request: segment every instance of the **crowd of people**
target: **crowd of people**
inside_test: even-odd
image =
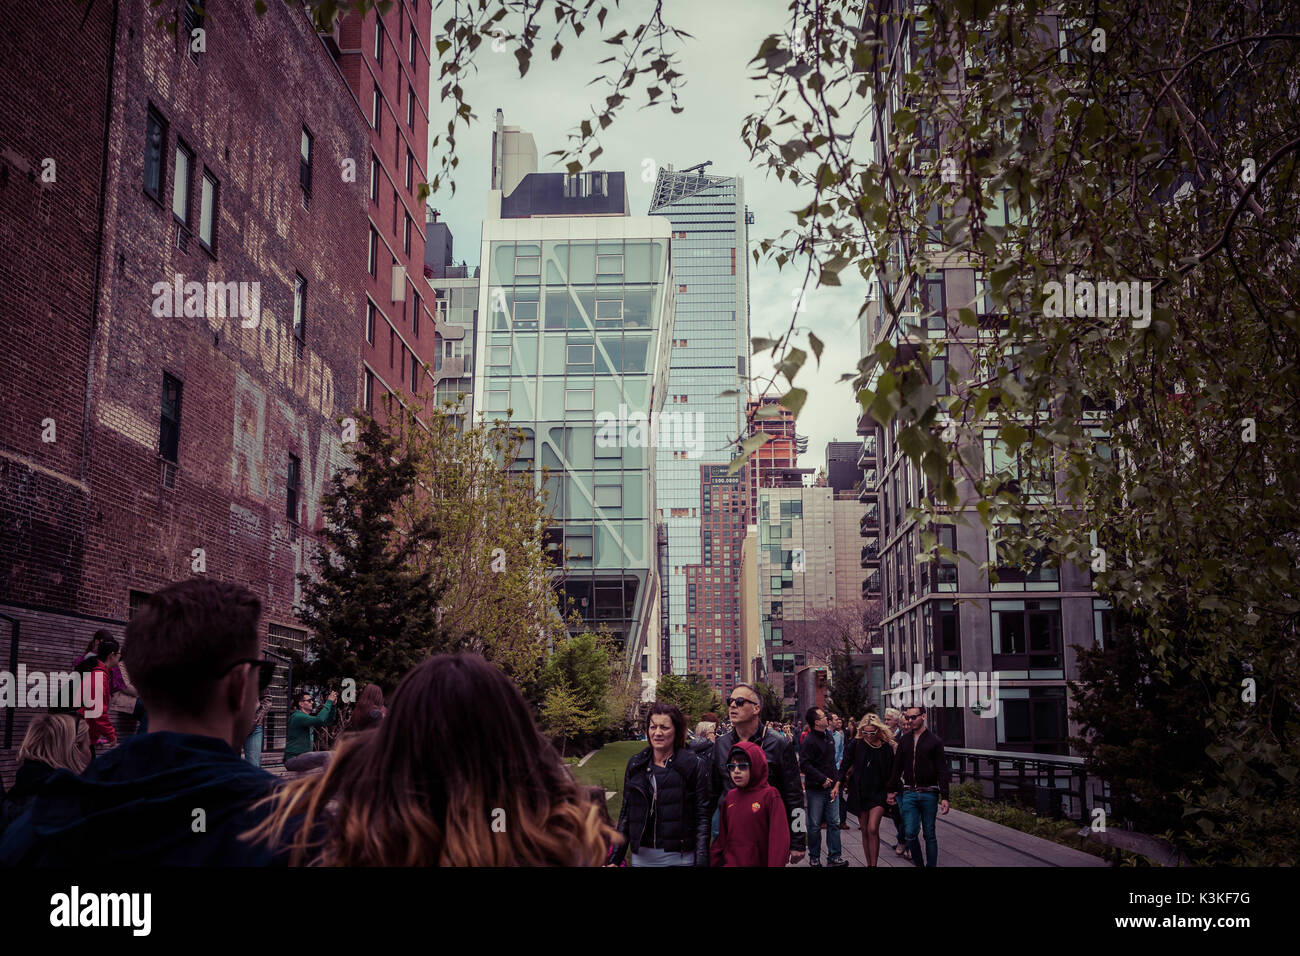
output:
[[[877,864],[880,821],[889,814],[897,830],[895,851],[920,865],[923,831],[926,866],[936,865],[935,816],[948,810],[943,742],[925,729],[925,711],[918,707],[848,721],[813,707],[797,743],[793,728],[762,722],[760,695],[746,683],[732,688],[725,720],[706,713],[688,740],[686,719],[674,704],[655,702],[644,720],[646,747],[628,760],[618,821],[610,820],[602,789],[582,786],[539,729],[518,687],[476,654],[434,656],[403,677],[388,707],[378,685],[365,687],[339,737],[328,750],[316,749],[312,737],[336,718],[337,692],[331,690],[319,710],[311,692],[298,692],[287,725],[283,780],[260,767],[275,664],[261,656],[258,597],[238,585],[195,579],[158,590],[132,617],[122,644],[105,631],[96,635],[81,665],[106,695],[123,694],[116,711],[140,721],[140,732],[120,739],[103,712],[41,713],[27,728],[15,783],[0,803],[0,866],[139,865],[783,866],[803,860],[820,867],[825,829],[826,867],[846,867],[841,840],[848,813],[857,817],[869,866]]]

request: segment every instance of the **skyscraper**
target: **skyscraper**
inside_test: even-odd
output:
[[[669,166],[659,170],[648,212],[671,221],[676,308],[671,341],[666,406],[691,424],[691,448],[682,443],[661,445],[658,451],[657,509],[668,538],[667,625],[668,647],[660,649],[662,672],[683,673],[699,658],[687,624],[687,567],[702,565],[701,465],[729,463],[743,430],[749,355],[748,224],[753,220],[745,208],[743,181],[738,177],[704,175],[706,163],[677,173]],[[738,610],[734,621],[725,621],[728,647],[739,639]],[[734,675],[741,673],[737,655],[733,651]]]
[[[643,673],[647,640],[658,634],[658,567],[654,516],[655,429],[646,426],[664,402],[674,291],[670,262],[671,225],[663,218],[630,216],[622,172],[540,173],[526,172],[511,192],[491,191],[482,242],[474,408],[485,422],[509,418],[525,435],[521,461],[549,493],[550,520],[545,538],[562,576],[562,593],[589,626],[605,625],[622,644],[631,673]]]

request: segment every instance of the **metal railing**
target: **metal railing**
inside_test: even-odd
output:
[[[1014,802],[1031,807],[1041,814],[1057,818],[1070,818],[1085,826],[1091,823],[1092,810],[1099,806],[1110,814],[1109,798],[1102,780],[1087,775],[1083,758],[1065,755],[1030,754],[951,747],[944,747],[952,777],[959,782],[973,781],[992,785],[992,800],[1003,802]]]

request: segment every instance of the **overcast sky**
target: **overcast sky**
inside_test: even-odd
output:
[[[597,168],[625,171],[632,214],[646,215],[653,183],[642,182],[643,160],[682,169],[712,159],[708,174],[738,175],[744,178],[745,202],[757,219],[750,229],[751,247],[796,225],[791,210],[807,202],[807,197],[752,162],[740,135],[743,118],[758,107],[766,86],[749,78],[755,71],[746,65],[768,34],[788,31],[787,0],[665,0],[665,21],[695,36],[682,42],[677,70],[686,78],[678,96],[683,113],[673,115],[666,106],[625,109],[603,136]],[[596,63],[616,50],[598,39],[595,20],[575,45],[570,36],[558,62],[549,61],[549,41],[540,45],[526,76],[521,79],[511,50],[495,53],[487,42],[477,50],[478,74],[463,82],[466,97],[477,117],[469,131],[457,130],[459,164],[454,198],[445,187],[428,199],[453,231],[455,260],[477,266],[484,206],[490,183],[490,151],[495,109],[502,108],[505,122],[534,134],[541,171],[561,171],[546,153],[568,146],[567,136],[608,92],[602,84],[586,85],[606,68]],[[824,464],[827,441],[855,441],[856,404],[851,387],[837,378],[855,367],[860,355],[856,316],[866,287],[859,277],[844,273],[845,287],[811,290],[800,322],[826,343],[820,372],[812,364],[795,379],[810,395],[798,419],[798,432],[810,439],[809,451],[799,464],[816,468]],[[789,265],[779,272],[771,261],[755,265],[750,257],[751,335],[774,337],[788,325],[803,270]],[[648,0],[630,0],[619,22],[612,11],[605,27],[627,28],[637,23],[636,14],[650,6]],[[440,84],[434,75],[431,94],[434,134],[447,122],[438,107]],[[764,356],[755,356],[755,369],[766,379],[772,368]],[[632,98],[633,105],[646,102],[640,88]],[[805,333],[798,342],[807,349]]]

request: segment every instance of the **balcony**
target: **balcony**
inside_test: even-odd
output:
[[[861,502],[867,502],[875,493],[875,489],[878,479],[878,474],[877,470],[874,466],[867,469],[858,487],[858,500]]]
[[[879,548],[877,539],[873,538],[865,545],[861,549],[861,554],[860,565],[863,569],[879,565]]]
[[[878,506],[873,501],[870,505],[860,520],[860,534],[865,535],[872,535],[877,533],[879,529],[879,511]]]
[[[466,374],[464,357],[442,358],[433,374],[435,381],[464,378]]]
[[[880,589],[880,577],[878,571],[872,571],[863,581],[861,591],[861,596],[863,600],[879,600],[881,596]]]
[[[876,440],[874,435],[870,435],[865,440],[856,463],[859,468],[874,467],[877,453]]]
[[[856,431],[858,435],[866,436],[874,433],[878,427],[874,418],[867,412],[862,412],[859,417],[857,424]]]

